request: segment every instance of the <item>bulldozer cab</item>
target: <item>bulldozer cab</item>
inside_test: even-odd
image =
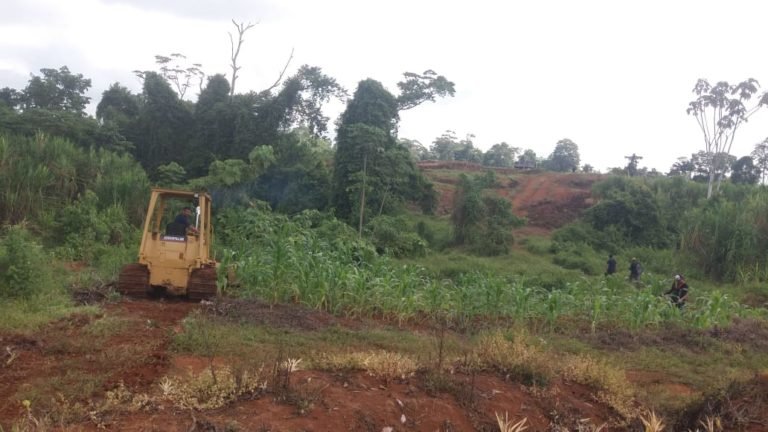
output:
[[[212,236],[210,195],[203,193],[156,188],[152,191],[145,221],[137,263],[125,267],[118,282],[118,288],[122,293],[134,296],[141,296],[160,291],[175,295],[187,295],[191,298],[208,298],[216,295],[216,263],[210,256]]]

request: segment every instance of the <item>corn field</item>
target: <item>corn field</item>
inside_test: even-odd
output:
[[[535,285],[521,277],[509,277],[479,273],[464,274],[452,280],[434,278],[421,267],[400,264],[386,257],[377,256],[370,244],[358,239],[356,233],[346,225],[318,212],[305,212],[292,218],[266,211],[250,210],[225,210],[219,217],[219,257],[225,265],[234,267],[240,282],[237,295],[262,298],[272,302],[295,302],[335,314],[358,317],[382,316],[403,320],[423,317],[446,318],[459,326],[475,320],[512,320],[536,325],[551,330],[576,321],[594,329],[615,325],[635,330],[672,323],[703,328],[727,324],[734,317],[764,315],[764,311],[749,308],[732,300],[725,293],[698,294],[681,312],[664,297],[668,281],[647,274],[645,289],[638,289],[618,279],[580,279],[567,283],[564,288],[549,290]]]

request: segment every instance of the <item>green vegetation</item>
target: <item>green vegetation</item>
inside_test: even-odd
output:
[[[172,342],[177,351],[209,357],[210,368],[187,387],[180,381],[167,380],[166,397],[184,408],[211,408],[262,390],[255,374],[242,388],[240,370],[214,372],[214,356],[258,356],[264,361],[302,355],[311,366],[332,370],[364,369],[388,382],[436,363],[435,374],[444,373],[443,355],[467,373],[493,371],[529,385],[545,385],[556,376],[604,390],[597,398],[629,418],[632,394],[620,369],[667,370],[681,384],[712,392],[761,369],[768,354],[753,341],[728,342],[722,332],[762,331],[768,317],[765,306],[768,299],[768,195],[755,166],[743,158],[733,165],[732,181],[718,177],[718,195],[706,199],[724,162],[709,160],[710,186],[687,178],[690,167],[681,165],[667,178],[608,176],[593,186],[594,205],[549,237],[530,236],[516,244],[511,232],[526,221],[513,214],[509,200],[493,191],[518,185],[516,178],[491,171],[472,176],[450,169],[433,172],[455,191],[449,216],[433,216],[439,194],[417,167],[415,159],[437,154],[442,158],[506,168],[520,162],[558,171],[577,171],[580,161],[576,143],[562,139],[548,160],[537,161],[535,153],[499,143],[485,154],[451,132],[438,138],[431,149],[396,136],[400,112],[453,93],[453,83],[434,73],[406,73],[396,96],[373,79],[362,80],[338,123],[335,149],[324,135],[328,126],[321,105],[347,92],[318,68],[303,66],[278,89],[235,95],[222,75],[211,76],[196,102],[184,101],[163,74],[145,70],[141,96],[116,84],[104,93],[94,120],[83,113],[90,81],[65,69],[47,69],[20,92],[3,90],[0,120],[0,332],[29,332],[74,312],[97,314],[99,307],[76,307],[73,294],[98,288],[102,297],[114,298],[108,287],[122,265],[134,261],[149,185],[210,191],[215,205],[215,255],[233,277],[220,272],[222,293],[245,303],[289,304],[346,318],[379,320],[376,328],[349,329],[338,325],[307,332],[230,321],[200,313],[189,316]],[[105,316],[82,327],[88,341],[59,340],[45,347],[48,353],[90,355],[96,343],[144,323]],[[76,371],[18,395],[38,403],[48,393],[61,392],[80,381],[79,390],[88,396],[102,388],[106,378]],[[100,354],[99,363],[137,364],[153,347],[128,345]],[[664,295],[674,274],[685,273],[693,290],[685,308],[674,307]],[[637,257],[645,270],[639,283],[629,283],[624,277],[630,257]],[[619,274],[604,276],[607,254],[619,257]],[[425,325],[424,334],[381,326],[382,321],[396,326]],[[213,386],[219,389],[197,405],[189,397]],[[680,399],[670,398],[667,407],[683,408]],[[628,173],[639,174],[634,154]],[[615,352],[625,344],[632,353]]]

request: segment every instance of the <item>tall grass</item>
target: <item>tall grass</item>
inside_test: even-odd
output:
[[[104,207],[118,205],[134,223],[140,222],[143,215],[143,206],[146,199],[149,182],[142,168],[129,156],[121,156],[105,150],[83,149],[64,139],[38,134],[33,137],[25,137],[9,135],[0,135],[0,221],[13,224],[23,221],[36,221],[42,218],[47,211],[60,208],[72,202],[87,190],[95,192]]]

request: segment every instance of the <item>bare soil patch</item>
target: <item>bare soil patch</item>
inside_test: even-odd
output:
[[[506,175],[515,174],[514,178],[498,178],[499,186],[493,190],[499,195],[512,203],[514,214],[528,218],[527,228],[537,228],[541,230],[535,234],[548,233],[578,218],[584,210],[594,204],[591,194],[591,186],[602,177],[595,174],[538,172],[494,169],[497,173]],[[450,214],[453,210],[457,179],[456,175],[446,175],[444,170],[448,169],[460,172],[474,173],[491,169],[480,165],[452,162],[430,162],[419,165],[427,177],[434,182],[435,188],[439,195],[437,209],[437,214],[442,215]],[[520,231],[521,236],[525,236],[526,232]]]
[[[79,402],[101,395],[121,382],[134,389],[146,389],[157,381],[169,367],[167,348],[170,341],[170,328],[197,306],[191,303],[158,301],[154,302],[125,301],[116,304],[105,305],[103,315],[75,315],[52,323],[32,335],[2,334],[0,340],[3,350],[13,353],[13,359],[0,366],[0,425],[7,428],[23,411],[21,399],[30,400],[35,408],[45,409],[60,395],[72,403]],[[126,323],[117,332],[100,335],[91,334],[85,329],[96,321],[110,317],[120,317]]]
[[[320,330],[328,327],[339,326],[354,328],[360,327],[358,322],[333,316],[333,315],[297,304],[271,304],[257,300],[229,299],[223,299],[207,307],[214,315],[230,322],[237,322],[255,325],[266,325],[271,327],[304,331]]]

